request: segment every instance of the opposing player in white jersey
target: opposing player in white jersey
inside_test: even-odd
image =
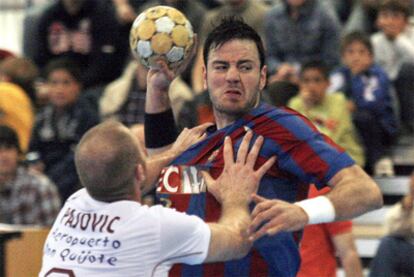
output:
[[[274,162],[276,158],[271,158],[260,169],[254,170],[254,165],[263,139],[258,137],[249,152],[249,144],[253,133],[247,133],[239,149],[236,160],[234,160],[231,140],[227,137],[223,153],[225,165],[222,175],[215,181],[208,174],[204,175],[208,188],[222,204],[222,213],[219,223],[206,223],[196,216],[192,216],[159,206],[148,207],[140,204],[141,194],[150,187],[145,180],[145,173],[163,166],[144,160],[140,152],[137,140],[128,129],[119,123],[107,122],[98,125],[87,132],[78,145],[75,155],[76,167],[82,183],[85,187],[74,194],[68,199],[57,218],[48,236],[44,246],[43,263],[39,276],[59,277],[70,276],[166,276],[173,263],[193,264],[234,259],[243,257],[251,247],[245,232],[250,222],[248,206],[251,194],[256,191],[259,180]],[[187,131],[187,138],[180,137],[183,144],[191,142],[191,132]],[[198,129],[196,137],[201,137],[205,126]]]

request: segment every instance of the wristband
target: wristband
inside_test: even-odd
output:
[[[169,110],[159,113],[151,114],[145,113],[144,122],[145,122],[144,126],[145,142],[147,148],[159,148],[171,144],[176,140],[177,136],[177,130],[172,109],[167,109]]]
[[[317,196],[319,197],[304,200],[294,203],[294,204],[299,206],[305,211],[309,218],[308,224],[314,224],[325,223],[334,221],[335,217],[335,209],[331,201],[325,196]]]

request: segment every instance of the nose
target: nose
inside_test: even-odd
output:
[[[229,82],[239,82],[240,80],[240,73],[237,67],[235,66],[230,66],[227,72],[226,76],[226,80]]]

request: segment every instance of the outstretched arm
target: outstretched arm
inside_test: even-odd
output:
[[[251,240],[257,239],[265,235],[274,235],[279,232],[284,231],[295,231],[303,229],[308,224],[312,224],[328,222],[339,220],[351,219],[364,213],[381,207],[383,202],[380,190],[375,182],[357,165],[343,169],[333,176],[329,183],[332,189],[327,195],[301,201],[294,204],[279,200],[270,200],[256,195],[252,198],[257,204],[252,213],[253,220],[249,230]]]
[[[145,184],[142,188],[143,194],[147,193],[153,189],[160,174],[161,170],[192,145],[202,140],[206,137],[206,130],[212,123],[205,123],[190,129],[184,128],[180,134],[177,139],[169,148],[164,151],[160,151],[156,154],[149,156],[146,153],[143,145],[139,145],[139,151],[141,152],[141,156],[144,157],[145,163],[144,165],[146,174]]]

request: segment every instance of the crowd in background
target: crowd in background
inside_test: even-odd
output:
[[[240,16],[260,33],[265,44],[267,56],[268,80],[262,99],[277,106],[288,106],[297,110],[312,120],[320,131],[328,135],[351,154],[355,161],[373,175],[394,175],[389,150],[401,136],[414,136],[414,30],[411,23],[412,0],[220,0],[50,0],[34,6],[26,13],[23,30],[23,55],[19,56],[8,51],[0,51],[0,199],[21,198],[22,193],[13,193],[12,183],[25,183],[24,178],[32,179],[36,176],[35,184],[22,184],[27,202],[14,200],[15,206],[1,205],[0,221],[15,224],[36,224],[49,225],[61,202],[80,187],[74,164],[74,150],[82,135],[89,129],[104,120],[115,119],[134,129],[143,142],[144,109],[146,88],[146,69],[131,57],[129,46],[129,31],[134,20],[140,12],[154,5],[170,5],[180,10],[187,16],[199,38],[198,50],[189,68],[172,84],[169,93],[178,127],[190,127],[213,120],[210,99],[202,84],[202,45],[206,35],[220,18],[227,16]],[[30,210],[32,203],[46,203],[43,210],[24,218],[15,215]],[[3,169],[11,154],[13,166]],[[18,164],[18,159],[24,162],[24,166]]]

